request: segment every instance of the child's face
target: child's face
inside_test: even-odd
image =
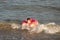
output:
[[[28,20],[28,23],[31,23],[31,20]]]

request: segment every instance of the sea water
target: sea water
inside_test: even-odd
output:
[[[10,30],[9,32],[8,30],[0,30],[0,38],[1,40],[60,40],[60,34],[53,34],[53,35],[52,34],[45,34],[45,33],[51,33],[52,32],[52,33],[55,33],[56,31],[58,29],[58,31],[60,26],[57,27],[58,24],[60,24],[60,0],[0,0],[0,21],[8,21],[9,22],[9,21],[14,21],[15,22],[15,21],[18,21],[20,24],[22,20],[26,19],[28,17],[34,18],[39,21],[40,24],[44,24],[40,26],[44,26],[45,27],[44,25],[46,24],[47,25],[49,23],[51,24],[53,22],[56,23],[57,25],[53,25],[54,27],[52,27],[51,25],[50,26],[47,26],[47,28],[43,30],[45,30],[45,33],[38,33],[38,34],[34,34],[32,35],[32,34],[30,35],[28,32],[25,31],[25,30],[24,31],[17,30],[17,31],[16,30],[13,30],[12,31]],[[12,23],[13,26],[11,27],[16,28],[17,27],[17,28],[20,28],[21,27],[15,26],[15,25],[18,25],[18,24],[14,24]],[[40,32],[42,30],[40,29],[38,32]],[[55,28],[58,28],[55,30]],[[51,27],[51,28],[50,28]],[[51,29],[51,30],[50,30]]]

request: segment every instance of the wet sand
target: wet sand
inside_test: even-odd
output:
[[[60,34],[51,35],[52,34],[48,35],[50,34],[39,33],[41,34],[29,34],[28,32],[19,30],[9,30],[11,31],[5,30],[0,30],[0,40],[60,40]]]

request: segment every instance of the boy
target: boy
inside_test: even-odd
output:
[[[22,23],[22,27],[26,26],[27,27],[33,28],[38,26],[38,24],[39,24],[37,20],[31,18],[27,18],[27,20],[24,20]]]

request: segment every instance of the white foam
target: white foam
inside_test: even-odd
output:
[[[21,26],[19,24],[13,23],[11,25],[12,29],[19,29]]]
[[[56,26],[56,23],[50,23],[44,24],[40,24],[36,27],[34,28],[26,27],[22,27],[21,25],[14,23],[12,23],[11,26],[13,29],[20,29],[20,27],[23,31],[23,29],[27,29],[31,34],[33,32],[38,33],[42,33],[40,32],[44,31],[44,33],[54,34],[58,32],[60,32],[60,28],[57,24]]]
[[[46,33],[53,34],[58,33],[56,32],[60,32],[60,27],[55,24],[57,23],[49,23],[47,24],[39,24],[37,27],[30,30],[29,31],[30,33],[34,32],[39,33],[43,31]],[[28,30],[28,29],[27,28],[27,30]]]

